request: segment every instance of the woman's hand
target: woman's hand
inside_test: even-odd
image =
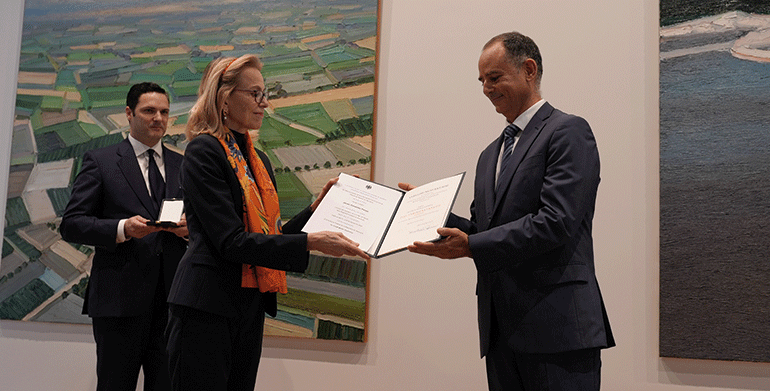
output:
[[[334,184],[336,184],[339,179],[339,177],[334,177],[328,181],[321,191],[317,199],[312,203],[310,207],[312,212],[314,212],[322,200]]]
[[[188,227],[187,229],[186,215],[183,213],[179,222],[177,222],[177,226],[172,228],[166,228],[165,230],[173,233],[181,238],[186,238],[189,234]]]
[[[320,232],[308,233],[307,246],[308,251],[315,250],[331,256],[342,256],[344,255],[360,257],[366,259],[370,259],[369,255],[359,248],[358,244],[348,238],[339,232],[322,231]]]

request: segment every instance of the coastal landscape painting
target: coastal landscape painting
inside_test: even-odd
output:
[[[765,1],[661,0],[660,20],[660,357],[738,361],[770,362],[770,197],[770,3]]]
[[[221,2],[184,0],[164,1],[122,0],[26,0],[23,27],[12,141],[11,160],[0,273],[0,319],[41,322],[90,323],[81,311],[94,248],[62,241],[58,228],[85,151],[121,142],[128,135],[125,96],[131,84],[146,81],[158,83],[169,92],[171,107],[169,128],[162,142],[183,154],[187,141],[184,134],[188,113],[195,100],[203,70],[213,58],[253,53],[261,58],[270,103],[261,129],[251,133],[255,146],[267,153],[274,167],[283,220],[290,219],[314,199],[328,180],[342,172],[371,179],[374,136],[379,0],[236,0]],[[363,259],[335,258],[312,254],[306,273],[288,273],[289,295],[279,295],[279,315],[266,320],[265,335],[365,342],[366,333],[368,265]]]

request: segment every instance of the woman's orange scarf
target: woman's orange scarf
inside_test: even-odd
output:
[[[280,211],[277,193],[272,181],[262,161],[258,156],[249,135],[245,135],[246,146],[248,157],[248,165],[232,134],[227,134],[224,140],[219,139],[227,155],[228,160],[238,179],[243,193],[243,218],[247,232],[257,232],[274,235],[281,234],[281,224]],[[258,266],[243,264],[241,287],[259,288],[261,292],[274,292],[287,293],[286,272]]]

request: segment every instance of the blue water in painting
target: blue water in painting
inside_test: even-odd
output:
[[[661,269],[660,312],[660,347],[662,356],[758,361],[770,361],[770,324],[766,321],[770,302],[770,64],[737,59],[727,51],[713,51],[660,61],[660,257]],[[757,323],[757,311],[765,311],[761,322]]]
[[[666,228],[670,218],[675,217],[685,221],[686,227],[692,228],[706,225],[706,230],[719,228],[720,233],[701,244],[692,236],[694,250],[702,251],[701,245],[733,236],[735,240],[744,239],[749,243],[732,242],[736,245],[749,246],[758,240],[769,246],[767,231],[770,226],[770,90],[770,64],[737,59],[725,51],[714,51],[661,61],[660,81],[661,133],[660,139],[661,183],[661,223]],[[757,229],[763,229],[765,238],[756,238]],[[728,222],[734,223],[726,226],[717,226]]]
[[[770,138],[770,63],[762,63],[738,59],[726,51],[715,51],[665,60],[660,63],[661,109],[661,163],[693,164],[750,163],[753,159],[767,154]]]
[[[281,311],[277,311],[276,319],[280,321],[302,327],[307,329],[313,331],[315,327],[315,319],[310,317],[294,314],[287,312]]]

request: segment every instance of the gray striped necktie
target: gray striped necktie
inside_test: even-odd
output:
[[[499,173],[498,178],[498,184],[496,187],[496,191],[497,193],[500,181],[503,177],[505,172],[510,168],[510,162],[514,145],[515,138],[517,134],[521,131],[516,125],[510,124],[504,129],[504,149]]]

